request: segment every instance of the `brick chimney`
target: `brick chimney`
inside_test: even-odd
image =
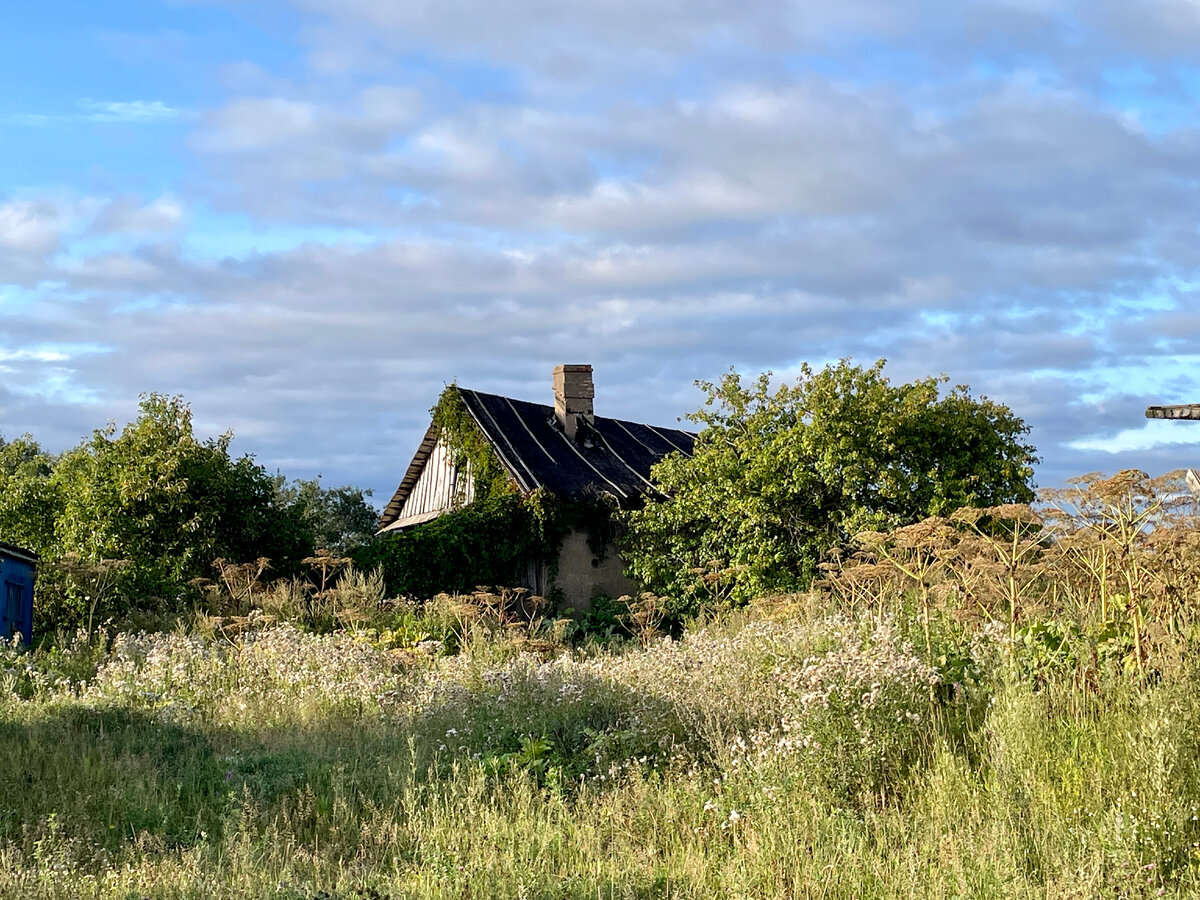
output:
[[[569,439],[575,439],[581,420],[589,425],[593,424],[594,416],[593,408],[594,390],[591,365],[568,365],[556,365],[553,374],[553,381],[555,400],[555,416]]]

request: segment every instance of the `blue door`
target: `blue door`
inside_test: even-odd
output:
[[[32,639],[32,625],[34,574],[35,570],[32,560],[21,556],[14,559],[14,553],[6,552],[6,548],[0,548],[0,640],[9,641],[19,635],[27,645]]]
[[[0,614],[0,637],[9,640],[17,629],[16,625],[19,614],[21,595],[21,585],[6,580],[4,585],[3,610]]]

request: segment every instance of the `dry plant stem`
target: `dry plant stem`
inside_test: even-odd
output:
[[[934,577],[945,569],[945,562],[941,549],[950,532],[943,519],[933,517],[917,524],[900,528],[886,535],[873,532],[866,532],[858,536],[858,540],[903,575],[917,584],[921,605],[921,620],[927,654],[932,657],[932,649],[930,587]]]
[[[1129,561],[1124,570],[1135,644],[1135,652],[1139,667],[1144,670],[1145,660],[1143,645],[1144,622],[1143,618],[1138,555],[1134,551],[1134,544],[1144,524],[1158,508],[1158,502],[1138,516],[1134,514],[1131,499],[1127,509],[1128,517],[1123,516],[1120,521],[1121,527],[1122,551]]]
[[[1146,645],[1146,584],[1154,579],[1153,570],[1161,565],[1161,559],[1147,569],[1145,561],[1153,558],[1153,535],[1161,528],[1176,521],[1174,510],[1180,509],[1185,492],[1180,491],[1181,473],[1172,473],[1155,479],[1138,470],[1124,470],[1109,478],[1091,475],[1076,480],[1071,488],[1050,492],[1050,499],[1067,520],[1094,536],[1091,544],[1075,552],[1081,563],[1099,583],[1102,621],[1108,621],[1110,614],[1109,585],[1115,579],[1118,589],[1122,588],[1139,671],[1144,672],[1149,651]]]
[[[1108,556],[1108,545],[1097,535],[1089,530],[1083,533],[1089,535],[1092,542],[1082,547],[1078,545],[1080,534],[1070,535],[1060,542],[1060,548],[1066,559],[1086,574],[1094,588],[1087,591],[1084,607],[1090,613],[1093,608],[1094,597],[1099,599],[1100,615],[1100,622],[1109,621]],[[1074,583],[1068,579],[1067,585]]]
[[[308,612],[309,626],[318,628],[320,615],[319,609],[321,604],[329,595],[332,579],[340,572],[352,564],[352,559],[333,556],[328,550],[319,549],[315,556],[303,559],[303,564],[308,565],[318,580],[317,585],[310,585],[308,604]]]
[[[127,569],[132,565],[131,561],[124,559],[102,559],[95,561],[85,558],[71,551],[55,564],[76,586],[86,591],[85,599],[89,602],[85,630],[90,637],[95,628],[95,612],[113,593],[117,586],[119,573]]]
[[[647,648],[660,635],[659,626],[665,617],[666,605],[663,599],[650,592],[643,592],[636,601],[631,595],[624,595],[618,598],[618,603],[624,606],[627,611],[620,616],[621,620],[637,638],[642,648]]]
[[[254,593],[265,571],[270,568],[270,561],[263,556],[253,562],[238,564],[231,563],[220,557],[213,561],[213,566],[217,569],[220,580],[230,598],[234,615],[247,615],[254,604]]]
[[[986,544],[999,561],[1003,569],[1004,596],[1008,614],[1009,639],[1015,642],[1023,596],[1034,586],[1035,578],[1029,577],[1022,586],[1018,576],[1031,560],[1042,548],[1041,541],[1048,536],[1039,516],[1030,507],[1022,505],[1010,505],[977,510],[963,510],[955,518],[966,523]],[[997,536],[989,529],[983,528],[980,523],[984,519],[1007,522],[1012,534],[1006,538]]]

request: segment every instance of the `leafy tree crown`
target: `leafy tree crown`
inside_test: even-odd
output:
[[[704,405],[688,418],[703,426],[691,457],[673,454],[654,467],[653,480],[669,499],[630,513],[625,551],[633,574],[658,593],[669,594],[684,608],[712,595],[743,600],[765,591],[806,587],[823,556],[865,529],[884,530],[963,507],[1031,501],[1034,449],[1026,439],[1029,427],[1007,407],[960,385],[948,389],[945,375],[894,385],[884,373],[884,359],[867,368],[844,360],[819,370],[803,364],[796,381],[773,387],[769,372],[749,382],[733,369],[715,382],[696,382],[705,395]]]

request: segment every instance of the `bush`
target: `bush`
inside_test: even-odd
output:
[[[481,501],[445,514],[419,527],[382,535],[370,544],[351,553],[356,566],[364,571],[381,568],[388,595],[427,599],[439,593],[466,594],[479,585],[517,586],[525,582],[527,565],[547,563],[549,550],[557,547],[557,536],[547,535],[545,519],[539,517],[534,505],[519,496],[509,495]]]
[[[146,612],[156,614],[185,612],[197,595],[193,581],[212,577],[215,559],[243,562],[265,557],[271,561],[274,575],[293,574],[300,560],[312,552],[313,535],[300,509],[277,503],[275,480],[249,456],[233,457],[230,453],[231,432],[205,441],[195,436],[191,410],[181,398],[150,393],[142,398],[138,419],[119,430],[112,424],[57,459],[41,454],[30,440],[0,445],[0,539],[26,542],[43,557],[45,601],[37,603],[37,628],[42,632]],[[68,571],[55,571],[60,561]]]
[[[829,550],[849,548],[852,537],[865,529],[886,529],[951,512],[961,506],[1031,501],[1033,449],[1024,439],[1029,427],[1002,404],[972,396],[964,385],[943,393],[941,377],[894,386],[883,374],[883,360],[866,369],[844,361],[815,373],[806,366],[797,382],[772,391],[767,374],[747,387],[735,371],[716,384],[700,383],[707,395],[703,409],[688,417],[704,426],[691,455],[673,454],[654,467],[652,477],[666,499],[629,513],[625,553],[632,571],[649,589],[674,599],[677,613],[693,612],[708,603],[743,603],[764,593],[807,588]]]

